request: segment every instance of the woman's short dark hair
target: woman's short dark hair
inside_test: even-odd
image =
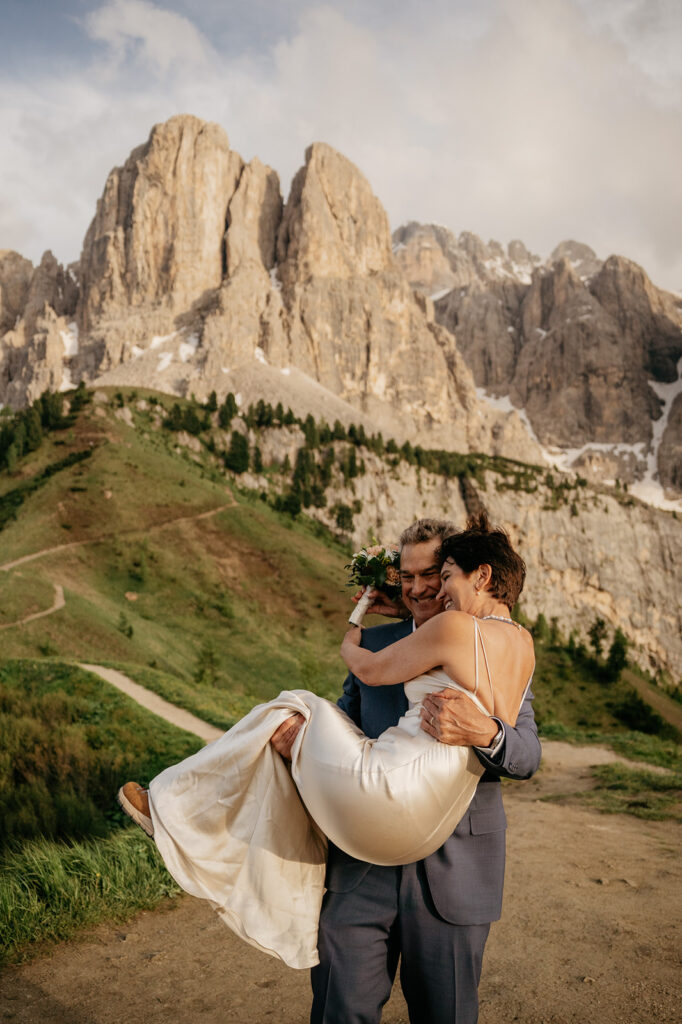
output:
[[[486,512],[483,511],[469,518],[464,531],[452,532],[444,537],[440,551],[442,561],[451,558],[467,576],[483,564],[491,565],[492,574],[488,592],[512,609],[518,599],[524,584],[526,572],[525,563],[513,548],[506,532],[498,527],[492,528]]]

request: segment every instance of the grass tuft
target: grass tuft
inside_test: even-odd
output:
[[[106,839],[81,841],[71,844],[46,840],[37,840],[5,852],[0,859],[0,964],[4,965],[29,958],[37,943],[52,942],[71,938],[81,927],[94,925],[105,920],[123,920],[139,910],[153,908],[163,899],[177,894],[179,889],[166,870],[154,844],[136,828],[129,827]]]

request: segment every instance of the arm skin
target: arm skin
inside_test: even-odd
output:
[[[470,616],[457,612],[435,616],[410,635],[379,651],[373,652],[359,646],[361,633],[356,629],[347,632],[341,648],[342,657],[351,672],[369,686],[390,685],[402,683],[442,664],[446,671],[453,668],[452,661],[453,648],[466,641],[464,631],[468,627],[470,645],[471,637]],[[457,677],[448,672],[452,679]]]
[[[449,678],[470,692],[475,691],[472,669],[472,648],[471,615],[453,610],[435,616],[411,634],[383,649],[375,652],[360,646],[361,632],[355,628],[347,633],[341,648],[342,657],[353,674],[369,687],[394,685],[416,677],[441,665]],[[525,650],[520,650],[516,644],[507,649],[506,660],[508,681],[506,686],[498,689],[493,707],[492,695],[485,690],[479,691],[478,698],[490,716],[496,712],[514,724],[525,684],[533,669],[534,659],[532,641],[527,634]],[[482,716],[465,696],[455,696],[451,691],[446,698],[451,701],[460,700],[457,710],[478,721],[465,730],[466,734],[451,737],[443,730],[434,731],[433,736],[443,742],[488,747],[498,727],[491,730],[491,719]],[[429,708],[429,721],[439,713],[441,724],[455,724],[454,718],[440,716],[440,709]],[[449,710],[454,711],[454,703]]]
[[[455,691],[446,691],[425,697],[422,713],[422,728],[443,742],[457,745],[472,746],[477,756],[486,769],[486,776],[504,777],[514,780],[529,779],[538,769],[541,757],[541,748],[532,706],[533,694],[529,689],[522,703],[515,725],[482,714],[466,696]],[[361,696],[357,680],[353,674],[349,673],[343,685],[343,694],[337,703],[357,725],[361,725],[360,714]],[[424,718],[434,713],[446,719],[454,707],[457,707],[457,717],[462,727],[459,731],[445,722],[441,728],[442,735],[437,735]],[[501,724],[504,732],[504,739],[492,757],[478,748],[488,744]]]

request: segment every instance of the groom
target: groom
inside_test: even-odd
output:
[[[326,883],[318,936],[320,964],[312,970],[313,1000],[311,1024],[376,1024],[390,994],[400,956],[400,981],[413,1024],[475,1024],[478,1016],[478,988],[484,947],[491,923],[500,917],[504,869],[506,820],[502,804],[500,778],[528,779],[536,770],[540,760],[540,747],[532,709],[532,694],[527,694],[514,727],[479,711],[467,697],[455,690],[425,698],[423,715],[442,742],[473,747],[486,770],[466,814],[444,846],[423,861],[395,867],[376,866],[356,860],[330,844]],[[454,528],[450,522],[422,518],[404,531],[400,538],[402,599],[412,618],[363,630],[362,647],[381,651],[443,610],[437,597],[440,587],[438,550],[445,534]],[[370,738],[395,725],[408,708],[402,686],[369,687],[349,673],[339,704]],[[290,718],[271,739],[276,749],[287,758],[301,722]],[[371,611],[397,614],[381,597]]]

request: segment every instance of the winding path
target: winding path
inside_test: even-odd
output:
[[[100,543],[114,536],[123,536],[141,532],[141,529],[132,529],[102,537],[88,539],[55,546],[22,556],[10,562],[0,565],[0,571],[8,572],[19,566],[50,554],[89,544]],[[16,627],[52,614],[62,609],[65,605],[64,591],[62,584],[53,584],[55,593],[53,604],[47,609],[27,616],[14,622],[1,624],[0,631]],[[174,524],[201,520],[213,516],[226,509],[237,506],[237,502],[233,499],[228,504],[191,516],[176,517],[148,527],[148,529],[159,529]],[[208,728],[214,728],[204,723],[199,723]],[[130,685],[138,686],[129,680]]]
[[[145,527],[139,527],[121,531],[117,533],[111,533],[97,537],[89,538],[43,549],[20,557],[10,562],[0,565],[0,571],[9,571],[21,565],[53,553],[91,544],[101,543],[110,540],[115,537],[119,537],[162,528],[179,523],[196,521],[210,517],[232,507],[236,507],[238,503],[233,499],[228,503],[195,515],[177,517]]]
[[[54,588],[55,594],[53,603],[51,607],[45,610],[31,614],[17,621],[0,625],[0,631],[21,625],[36,620],[54,613],[65,606],[65,600],[63,587],[59,584],[54,584]]]
[[[167,701],[151,691],[136,683],[127,676],[115,669],[91,664],[81,663],[80,667],[97,675],[131,697],[143,707],[172,724],[199,737],[208,744],[223,735],[224,731],[198,718],[189,712]]]
[[[623,678],[665,721],[682,733],[682,706],[657,687],[629,669],[624,669]]]

